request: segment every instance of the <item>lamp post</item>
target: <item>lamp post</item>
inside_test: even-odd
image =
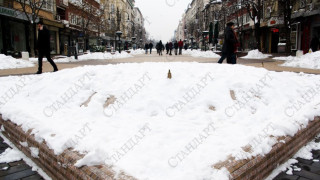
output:
[[[206,50],[205,38],[209,33],[209,31],[203,31],[202,33],[203,39],[203,43],[205,47],[205,52]]]
[[[120,46],[121,42],[120,37],[121,37],[122,33],[121,31],[117,31],[116,34],[118,37],[119,38],[118,43],[118,50],[120,54],[121,52]]]
[[[136,50],[136,46],[135,43],[136,37],[132,37],[132,42],[133,50]]]
[[[194,37],[192,36],[190,37],[191,41],[191,50],[193,50],[193,41]]]

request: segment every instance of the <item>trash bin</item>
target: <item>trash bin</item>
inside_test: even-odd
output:
[[[285,53],[286,45],[286,43],[278,43],[278,53]]]
[[[22,59],[25,60],[29,60],[29,52],[22,52]]]

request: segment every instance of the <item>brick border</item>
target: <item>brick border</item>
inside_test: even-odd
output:
[[[1,132],[16,145],[15,146],[31,159],[49,175],[52,179],[85,180],[89,179],[108,180],[137,180],[134,177],[127,175],[123,172],[117,175],[111,168],[105,165],[95,166],[85,166],[78,168],[72,165],[78,160],[82,158],[82,156],[70,150],[66,150],[58,156],[54,154],[53,150],[49,149],[45,142],[39,143],[35,140],[34,136],[30,134],[31,130],[24,132],[20,126],[18,126],[9,120],[5,121],[2,119],[2,115],[0,113],[0,126],[3,126],[5,130]],[[297,132],[294,137],[289,137],[289,136],[281,138],[283,143],[279,142],[273,146],[272,150],[266,156],[258,156],[248,160],[234,161],[234,157],[230,156],[228,160],[224,161],[212,166],[213,167],[219,169],[225,166],[229,171],[232,177],[229,179],[244,180],[259,180],[266,177],[280,164],[284,163],[289,159],[302,147],[313,139],[317,135],[320,133],[320,117],[315,117],[314,120],[309,123],[307,127]],[[35,147],[39,149],[39,158],[32,157],[29,147]],[[28,147],[21,146],[20,142],[28,142]]]
[[[86,180],[90,179],[105,180],[137,180],[134,177],[127,175],[123,172],[120,172],[120,174],[116,174],[111,168],[105,165],[95,166],[84,166],[80,168],[73,166],[73,164],[83,157],[79,154],[68,149],[58,156],[54,154],[53,150],[49,149],[45,142],[40,143],[35,140],[34,136],[30,134],[31,130],[24,132],[21,127],[17,125],[9,120],[6,121],[2,119],[2,115],[0,113],[0,126],[4,127],[5,131],[1,131],[13,144],[27,156],[31,159],[41,168],[53,179],[66,180]],[[33,158],[29,147],[34,147],[39,149],[39,158]],[[28,142],[28,147],[25,147],[20,144],[20,142]]]
[[[223,167],[227,168],[231,175],[230,179],[241,180],[260,180],[265,178],[272,173],[272,171],[280,165],[286,162],[296,154],[300,149],[317,136],[320,132],[320,117],[315,117],[313,121],[309,122],[308,126],[303,129],[298,131],[293,137],[288,137],[290,136],[279,138],[282,142],[275,144],[270,152],[264,156],[258,156],[248,160],[244,160],[234,161],[234,157],[230,156],[229,159],[223,162],[220,162],[213,166],[215,168],[220,169]]]

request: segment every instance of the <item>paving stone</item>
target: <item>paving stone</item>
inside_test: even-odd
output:
[[[313,160],[308,160],[300,158],[297,158],[297,159],[299,162],[300,163],[311,165],[313,162]]]
[[[320,180],[320,175],[318,174],[313,173],[305,170],[300,170],[302,171],[294,171],[293,174],[299,176],[314,180]]]
[[[37,173],[36,171],[32,171],[31,169],[28,169],[21,171],[11,174],[1,177],[0,176],[0,180],[13,180],[20,179],[26,177],[28,177]]]
[[[303,177],[301,177],[297,180],[311,180]]]
[[[298,163],[296,166],[302,169],[316,174],[320,175],[320,168],[316,166],[309,165],[301,163]]]
[[[13,174],[17,172],[23,171],[29,169],[31,169],[31,167],[30,167],[26,164],[23,164],[19,165],[11,167],[6,171],[0,171],[0,177],[5,176],[9,174]]]
[[[273,179],[276,180],[298,180],[299,176],[293,175],[288,175],[284,172],[280,173],[276,178]]]
[[[21,179],[24,180],[43,180],[43,178],[38,174],[34,174],[34,175],[23,178]]]

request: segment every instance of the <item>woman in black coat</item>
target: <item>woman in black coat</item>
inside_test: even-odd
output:
[[[233,29],[234,29],[234,23],[232,22],[228,22],[227,25],[226,29],[225,29],[224,42],[222,49],[222,56],[220,60],[219,59],[219,63],[222,63],[223,59],[223,58],[227,57],[227,63],[230,64],[236,64],[236,54],[238,43],[238,42],[237,38]]]

